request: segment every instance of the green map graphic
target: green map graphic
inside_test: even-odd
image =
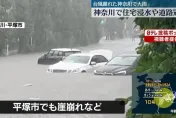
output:
[[[175,98],[176,94],[176,73],[153,73],[149,74],[141,73],[134,73],[132,76],[132,91],[133,89],[132,96],[132,112],[136,114],[172,114],[172,110],[176,109],[176,102]],[[169,83],[168,86],[146,86],[146,83],[150,81],[152,83],[154,82],[162,84],[160,85],[165,85],[162,83]]]
[[[175,97],[173,93],[170,89],[166,88],[161,88],[162,90],[162,92],[155,92],[155,94],[159,94],[157,93],[162,94],[163,97],[154,97],[155,102],[158,107],[161,108],[167,108],[171,106],[174,102]]]

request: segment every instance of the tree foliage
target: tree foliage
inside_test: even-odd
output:
[[[47,50],[51,48],[62,47],[66,47],[83,46],[98,42],[100,38],[100,23],[99,19],[95,19],[91,18],[91,11],[89,7],[89,1],[85,0],[75,0],[74,2],[71,0],[23,0],[25,1],[17,0],[14,1],[10,0],[0,0],[0,22],[25,22],[26,25],[26,29],[0,29],[0,53],[4,49],[7,43],[14,42],[18,43],[19,52],[26,53],[26,52],[41,51]],[[32,40],[32,46],[31,43],[31,38]],[[16,40],[19,39],[19,42]]]
[[[120,39],[124,38],[123,34],[124,26],[124,21],[122,21],[118,19],[107,18],[106,20],[106,24],[104,26],[105,32],[107,37],[108,37],[112,40],[117,37],[116,36],[117,34],[118,37],[117,38]],[[116,31],[116,34],[115,33]]]
[[[123,39],[132,35],[133,34],[131,34],[134,27],[133,24],[134,19],[133,18],[125,19],[126,20],[118,19],[106,18],[105,23],[103,22],[102,24],[104,25],[101,25],[107,38],[112,39],[110,40],[119,39]]]
[[[91,13],[89,2],[90,1],[84,0],[29,0],[0,0],[0,21],[3,22],[15,22],[13,21],[20,22],[25,22],[26,26],[25,29],[0,29],[0,55],[5,48],[8,43],[11,49],[16,48],[18,49],[20,53],[32,52],[37,51],[43,51],[47,50],[51,48],[61,47],[68,47],[85,46],[90,44],[97,43],[101,37],[106,35],[111,36],[112,40],[117,38],[122,39],[123,35],[124,21],[119,20],[115,19],[107,19],[107,22],[103,25],[101,25],[101,19],[95,18],[91,18]],[[114,32],[117,32],[115,37]],[[104,32],[102,31],[104,27]]]
[[[153,43],[145,44],[143,40],[143,34],[141,37],[141,42],[138,48],[137,49],[137,53],[141,54],[141,58],[139,62],[139,64],[136,69],[136,72],[151,72],[149,73],[155,72],[153,73],[160,72],[176,72],[176,50],[176,44],[174,43]],[[141,27],[141,29],[175,29],[176,27],[176,19],[174,18],[146,18],[140,19],[142,18],[136,18],[135,21],[135,23]]]

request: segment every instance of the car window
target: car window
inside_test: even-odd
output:
[[[81,51],[75,51],[72,53],[81,53]]]
[[[97,56],[96,55],[92,57],[91,62],[96,62],[97,64]]]
[[[101,55],[97,55],[96,58],[97,56],[97,63],[108,62],[108,61],[105,57]]]
[[[58,56],[59,52],[60,51],[54,51],[52,56]]]
[[[106,64],[109,65],[116,65],[129,66],[133,65],[133,64],[137,58],[138,57],[133,56],[131,57],[125,56],[127,57],[115,57]]]
[[[63,52],[61,51],[54,51],[53,55],[51,56],[63,56]]]
[[[64,52],[60,51],[59,50],[58,56],[64,56]]]
[[[52,50],[48,52],[47,55],[48,56],[52,56],[54,52],[53,50]]]
[[[68,56],[74,53],[71,51],[69,52],[65,52],[64,56]]]
[[[90,58],[90,56],[83,56],[75,55],[71,55],[67,57],[62,61],[65,62],[70,63],[74,63],[87,64],[89,62]]]

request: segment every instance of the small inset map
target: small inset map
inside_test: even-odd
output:
[[[139,73],[134,73],[132,77],[132,101],[132,112],[136,114],[171,114],[176,113],[176,99],[175,101],[176,95],[176,73],[155,73],[151,74]]]

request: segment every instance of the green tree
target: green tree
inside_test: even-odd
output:
[[[8,22],[12,22],[14,20],[14,16],[13,12],[14,8],[14,3],[12,1],[8,0],[1,0],[0,3],[0,21],[6,22],[10,21]],[[5,47],[6,49],[6,44],[11,41],[14,34],[14,30],[13,29],[7,30],[9,29],[2,29],[1,27],[0,32],[0,37],[1,35],[0,40],[0,55]]]
[[[122,39],[123,37],[124,22],[125,21],[122,21],[118,19],[107,18],[106,21],[105,26],[104,24],[105,32],[107,37],[112,40],[116,38],[115,35],[115,31],[117,34],[117,38]]]
[[[133,19],[131,18],[123,20],[118,19],[106,18],[106,22],[101,22],[104,20],[100,21],[100,23],[104,29],[105,31],[105,35],[112,40],[115,39],[121,39],[126,38],[129,33],[131,33],[131,32],[133,29]]]
[[[30,0],[21,1],[19,0],[15,0],[15,12],[14,10],[15,17],[15,21],[18,22],[25,22],[25,28],[23,29],[16,29],[16,34],[15,38],[19,38],[19,52],[29,52],[30,50],[29,43],[31,35],[33,31],[33,21],[32,17],[33,19],[31,12],[32,14],[30,7],[31,9],[31,4],[32,4]]]
[[[25,29],[0,29],[0,54],[5,47],[5,44],[14,39],[19,39],[19,52],[24,53],[38,51],[44,51],[52,48],[61,47],[66,47],[85,46],[93,43],[97,43],[101,37],[100,36],[100,23],[99,19],[95,19],[91,18],[90,14],[90,10],[89,1],[85,0],[75,0],[73,3],[72,0],[27,0],[23,1],[17,0],[13,1],[9,0],[0,0],[0,21],[3,22],[8,21],[25,22]]]
[[[156,72],[175,72],[176,70],[176,58],[175,60],[176,54],[176,44],[174,43],[153,43],[145,44],[143,40],[143,34],[141,37],[141,42],[137,50],[138,53],[141,54],[141,58],[139,62],[139,64],[136,69],[136,72],[151,72],[149,73]],[[176,19],[174,18],[143,18],[145,19],[136,18],[135,21],[135,23],[141,27],[141,29],[175,29],[176,27]],[[152,65],[153,66],[148,66],[148,65]]]

